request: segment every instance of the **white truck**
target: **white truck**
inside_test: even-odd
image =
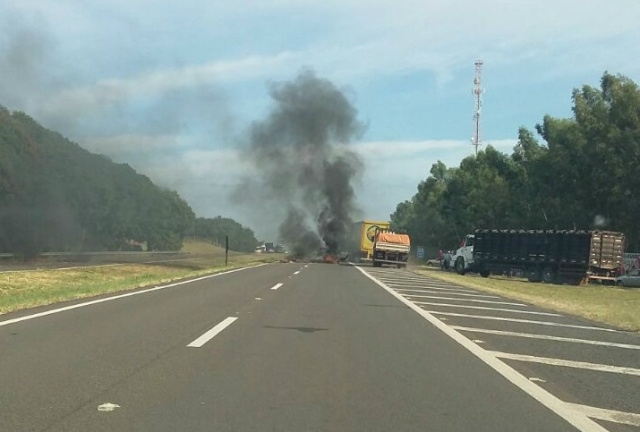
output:
[[[475,236],[474,234],[467,234],[463,240],[460,246],[451,257],[450,264],[455,270],[459,274],[463,275],[473,267],[474,260],[473,251],[473,247]]]

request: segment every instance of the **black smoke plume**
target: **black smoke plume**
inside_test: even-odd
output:
[[[250,131],[250,143],[248,157],[255,166],[259,185],[244,184],[245,198],[248,187],[259,191],[260,200],[280,207],[285,216],[279,228],[280,239],[298,256],[309,256],[324,245],[329,253],[336,254],[345,247],[354,211],[356,207],[352,184],[362,169],[362,162],[356,154],[347,147],[350,142],[361,135],[365,126],[357,120],[357,112],[344,93],[328,80],[319,78],[312,71],[303,71],[293,81],[271,85],[270,92],[274,104],[266,119],[253,124]]]

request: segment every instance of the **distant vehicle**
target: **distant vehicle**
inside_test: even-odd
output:
[[[275,253],[287,253],[286,248],[281,244],[277,244],[275,247]]]
[[[531,282],[562,283],[577,284],[586,281],[614,284],[622,266],[625,243],[625,237],[623,233],[606,231],[554,230],[476,230],[475,234],[468,235],[452,259],[453,264],[459,275],[469,271],[474,271],[487,278],[492,273],[522,271]]]
[[[627,274],[616,277],[615,282],[617,286],[628,287],[640,287],[640,269],[634,269],[627,273]]]
[[[372,261],[373,253],[373,247],[375,234],[377,230],[387,230],[390,226],[390,222],[384,221],[380,221],[364,220],[353,224],[350,239],[350,246],[348,249],[350,257],[354,262],[367,261]]]
[[[372,262],[374,267],[379,267],[385,264],[395,265],[399,268],[406,267],[410,251],[410,237],[406,234],[397,234],[393,232],[385,230],[377,230],[374,238]]]
[[[265,252],[268,253],[274,253],[275,251],[275,246],[273,242],[265,242]]]
[[[426,261],[426,265],[432,267],[440,267],[441,265],[440,260],[438,259],[429,259]]]

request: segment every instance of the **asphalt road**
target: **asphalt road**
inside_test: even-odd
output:
[[[581,386],[558,370],[574,372],[578,369],[541,364],[544,375],[535,363],[503,358],[505,354],[528,348],[527,355],[549,357],[557,354],[541,340],[486,334],[492,328],[478,325],[479,318],[459,317],[475,310],[489,315],[487,309],[463,309],[475,305],[527,308],[462,300],[483,300],[482,294],[393,269],[365,269],[377,282],[352,265],[272,264],[86,305],[75,303],[60,305],[69,308],[52,314],[51,307],[2,316],[0,327],[0,431],[493,431],[560,431],[637,430],[627,422],[594,421],[582,412]],[[607,372],[619,379],[611,385],[631,401],[616,404],[614,395],[588,395],[591,408],[604,401],[607,407],[634,406],[639,402],[633,392],[637,376]],[[602,362],[620,357],[631,372],[636,369],[639,350],[609,347],[613,354],[600,354]],[[598,330],[621,345],[639,341],[634,336]],[[536,324],[485,319],[502,332],[507,325],[525,326],[524,333]],[[552,317],[569,326],[592,327],[567,317]],[[558,333],[599,331],[568,327],[553,327]],[[537,321],[551,316],[529,314]],[[417,303],[430,299],[430,305]]]

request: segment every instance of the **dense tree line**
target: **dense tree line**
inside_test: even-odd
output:
[[[0,251],[31,257],[46,251],[95,251],[127,249],[133,244],[144,244],[148,250],[177,250],[181,248],[184,235],[192,227],[195,217],[190,207],[176,192],[160,188],[125,164],[116,164],[107,157],[90,153],[57,133],[44,128],[24,113],[11,112],[0,106]]]
[[[537,134],[525,128],[520,128],[517,143],[511,155],[502,154],[491,147],[463,160],[459,167],[448,168],[440,161],[432,166],[428,177],[418,185],[418,190],[411,200],[400,203],[391,217],[394,229],[406,231],[412,235],[414,244],[422,244],[447,249],[454,248],[463,235],[479,228],[512,229],[607,229],[625,232],[629,250],[640,251],[640,90],[633,81],[623,76],[606,73],[602,76],[600,88],[585,86],[573,92],[573,118],[564,119],[547,116],[535,128]]]
[[[220,246],[225,246],[225,237],[228,236],[229,240],[229,249],[234,251],[243,252],[253,252],[258,244],[258,242],[252,230],[243,226],[234,220],[229,218],[224,218],[219,216],[215,218],[196,218],[195,222],[191,231],[190,235],[196,238],[208,241]]]

